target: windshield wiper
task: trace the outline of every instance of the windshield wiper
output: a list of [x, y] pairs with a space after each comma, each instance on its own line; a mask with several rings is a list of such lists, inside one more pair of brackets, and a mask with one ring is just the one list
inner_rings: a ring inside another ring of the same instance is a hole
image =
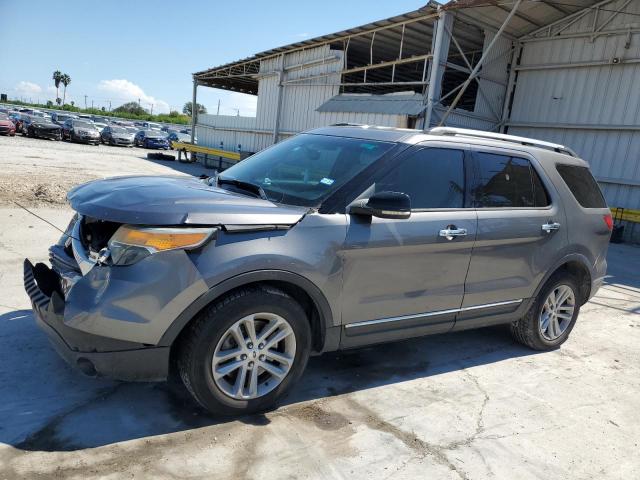
[[255, 196], [260, 198], [266, 200], [268, 199], [266, 194], [262, 187], [251, 183], [231, 178], [225, 178], [217, 177], [217, 185], [228, 184], [232, 185], [242, 190], [247, 191]]

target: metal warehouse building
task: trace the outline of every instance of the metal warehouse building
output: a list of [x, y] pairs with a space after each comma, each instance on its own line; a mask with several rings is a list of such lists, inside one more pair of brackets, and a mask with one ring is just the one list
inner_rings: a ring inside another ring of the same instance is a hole
[[[611, 207], [626, 208], [625, 219], [640, 221], [631, 210], [640, 209], [640, 0], [460, 0], [441, 5], [432, 2], [421, 9], [354, 28], [258, 53], [248, 58], [193, 74], [195, 103], [199, 87], [212, 87], [257, 95], [257, 117], [198, 115], [194, 121], [200, 145], [223, 147], [255, 152], [298, 132], [325, 125], [343, 122], [424, 129], [440, 125], [481, 129], [537, 138], [567, 145], [589, 161]], [[626, 236], [640, 237], [640, 228], [637, 223], [629, 223]]]

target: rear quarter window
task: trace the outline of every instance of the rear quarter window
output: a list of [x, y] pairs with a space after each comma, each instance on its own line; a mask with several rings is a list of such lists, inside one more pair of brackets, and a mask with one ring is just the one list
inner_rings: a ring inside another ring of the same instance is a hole
[[580, 205], [585, 208], [606, 208], [607, 206], [598, 184], [587, 167], [558, 164], [556, 168], [558, 172]]

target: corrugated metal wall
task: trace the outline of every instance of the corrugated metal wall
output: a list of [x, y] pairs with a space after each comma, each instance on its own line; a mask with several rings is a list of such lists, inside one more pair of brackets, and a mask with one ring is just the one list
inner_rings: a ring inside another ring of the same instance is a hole
[[579, 34], [593, 32], [594, 13], [588, 14], [555, 37], [524, 42], [522, 57], [509, 124], [508, 133], [547, 140], [568, 145], [589, 162], [610, 206], [640, 209], [640, 36], [638, 32], [640, 9], [640, 1], [631, 1], [625, 8], [623, 0], [606, 4], [606, 12], [599, 12], [599, 25], [617, 10], [623, 9], [623, 13], [617, 14], [602, 30], [615, 32], [606, 35], [584, 36]]
[[[275, 57], [261, 62], [256, 117], [247, 117], [199, 115], [196, 130], [199, 144], [206, 146], [219, 147], [221, 141], [236, 148], [239, 142], [245, 151], [258, 151], [272, 144], [278, 100], [279, 78], [278, 71], [284, 67], [280, 119], [280, 140], [301, 131], [337, 123], [356, 123], [397, 127], [407, 127], [407, 115], [389, 115], [381, 114], [316, 112], [317, 108], [332, 97], [339, 93], [340, 73], [343, 67], [343, 51], [329, 49], [329, 44], [316, 48], [294, 52], [283, 57]], [[287, 82], [313, 76], [321, 77], [287, 84]]]

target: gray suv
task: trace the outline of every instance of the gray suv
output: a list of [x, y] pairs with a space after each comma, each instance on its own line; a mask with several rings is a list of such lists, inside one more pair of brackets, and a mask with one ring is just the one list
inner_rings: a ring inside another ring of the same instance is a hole
[[606, 269], [606, 254], [612, 223], [610, 212], [587, 164], [564, 146], [518, 137], [444, 127], [422, 131], [346, 125], [311, 130], [275, 145], [243, 161], [215, 177], [120, 177], [86, 183], [70, 191], [67, 197], [76, 214], [59, 242], [50, 248], [50, 265], [24, 263], [24, 280], [37, 320], [62, 356], [86, 374], [145, 381], [166, 379], [172, 366], [198, 402], [213, 413], [234, 414], [267, 409], [301, 377], [309, 355], [420, 336], [501, 324], [509, 325], [516, 340], [536, 350], [552, 350], [567, 340], [581, 308], [601, 286]]

